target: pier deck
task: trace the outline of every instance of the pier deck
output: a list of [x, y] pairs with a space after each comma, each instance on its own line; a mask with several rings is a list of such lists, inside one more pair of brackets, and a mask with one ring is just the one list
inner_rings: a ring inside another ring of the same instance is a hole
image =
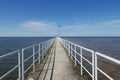
[[53, 74], [53, 80], [82, 80], [80, 74], [76, 69], [74, 66], [73, 62], [70, 60], [65, 50], [60, 43], [59, 39], [57, 39], [56, 42], [57, 42], [56, 49], [55, 62]]
[[[32, 80], [84, 80], [81, 76], [79, 72], [74, 65], [74, 64], [70, 59], [65, 50], [61, 44], [59, 39], [58, 37], [55, 41], [55, 42], [50, 50], [48, 57], [46, 59], [46, 63], [45, 61], [41, 63], [41, 65], [36, 66], [39, 67], [35, 69], [37, 69], [35, 73], [32, 73], [32, 74], [28, 76], [27, 80], [31, 79], [29, 78], [35, 78]], [[41, 69], [39, 69], [43, 63], [45, 63], [43, 67], [43, 69], [39, 70]]]

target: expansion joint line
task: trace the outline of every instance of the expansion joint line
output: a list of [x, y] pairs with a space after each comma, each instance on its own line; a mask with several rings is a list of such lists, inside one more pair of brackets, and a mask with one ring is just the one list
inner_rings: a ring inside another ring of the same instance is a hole
[[55, 62], [56, 51], [56, 47], [57, 43], [55, 43], [54, 48], [54, 56], [52, 68], [50, 80], [52, 80], [53, 76], [53, 74]]

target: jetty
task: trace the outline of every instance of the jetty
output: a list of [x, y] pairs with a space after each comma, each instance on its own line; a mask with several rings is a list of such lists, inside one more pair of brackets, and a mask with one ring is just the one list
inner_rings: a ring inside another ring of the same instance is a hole
[[62, 45], [60, 41], [60, 38], [56, 38], [54, 43], [52, 47], [51, 48], [49, 53], [47, 53], [48, 55], [48, 57], [44, 66], [42, 70], [40, 71], [42, 72], [39, 72], [37, 71], [40, 66], [37, 66], [37, 69], [36, 72], [30, 74], [27, 79], [28, 80], [31, 78], [32, 79], [33, 77], [33, 80], [85, 80], [81, 77], [83, 76], [80, 76], [80, 72], [76, 69], [75, 68], [74, 64], [73, 63], [69, 57], [68, 56], [66, 51]]
[[[113, 76], [110, 72], [106, 72], [103, 70], [101, 68], [98, 64], [99, 64], [99, 57], [105, 58], [106, 60], [107, 65], [106, 66], [113, 63], [114, 67], [112, 68], [116, 68], [120, 67], [120, 61], [118, 60], [103, 54], [84, 47], [76, 44], [72, 42], [59, 37], [57, 37], [31, 46], [26, 47], [21, 50], [17, 50], [13, 52], [0, 56], [0, 59], [4, 58], [8, 56], [17, 54], [17, 61], [18, 59], [17, 65], [16, 65], [7, 72], [1, 76], [0, 75], [0, 80], [11, 80], [9, 75], [14, 71], [17, 69], [17, 71], [16, 71], [18, 75], [14, 79], [16, 78], [16, 80], [119, 80], [119, 76]], [[98, 73], [100, 73], [106, 77], [104, 78], [105, 77], [100, 78]], [[12, 74], [11, 76], [13, 76]], [[88, 56], [85, 56], [86, 55]]]

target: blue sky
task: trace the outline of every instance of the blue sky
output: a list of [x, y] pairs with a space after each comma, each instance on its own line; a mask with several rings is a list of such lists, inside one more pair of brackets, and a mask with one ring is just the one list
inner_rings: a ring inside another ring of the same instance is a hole
[[61, 25], [60, 29], [61, 31], [61, 35], [64, 36], [120, 36], [120, 0], [1, 0], [0, 3], [0, 36], [54, 36], [58, 34], [58, 25]]

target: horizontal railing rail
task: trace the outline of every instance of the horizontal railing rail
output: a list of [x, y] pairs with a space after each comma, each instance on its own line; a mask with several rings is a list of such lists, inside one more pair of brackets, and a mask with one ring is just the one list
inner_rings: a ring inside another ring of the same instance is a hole
[[[3, 59], [8, 57], [9, 56], [16, 54], [19, 56], [16, 58], [18, 62], [17, 61], [17, 65], [16, 65], [11, 69], [5, 73], [1, 76], [0, 75], [0, 80], [4, 80], [2, 79], [4, 78], [10, 74], [18, 68], [17, 73], [18, 73], [17, 77], [18, 76], [17, 80], [25, 80], [25, 76], [26, 78], [25, 74], [32, 68], [34, 73], [35, 71], [36, 64], [38, 61], [40, 65], [41, 57], [42, 59], [44, 55], [46, 55], [47, 50], [51, 47], [54, 41], [54, 38], [51, 39], [43, 42], [37, 43], [37, 44], [26, 47], [20, 50], [14, 51], [10, 53], [8, 53], [4, 55], [0, 56], [0, 61], [3, 60]], [[8, 65], [3, 65], [6, 66]]]
[[[11, 52], [4, 55], [0, 56], [0, 60], [4, 60], [5, 58], [10, 56], [13, 55], [17, 54], [18, 56], [18, 61], [17, 66], [16, 64], [13, 68], [12, 66], [12, 69], [11, 69], [4, 74], [0, 77], [0, 80], [3, 80], [6, 76], [14, 71], [18, 68], [18, 71], [17, 71], [19, 75], [21, 71], [20, 70], [20, 50], [16, 50], [16, 51]], [[21, 77], [22, 76], [17, 77], [20, 79]], [[7, 66], [6, 64], [5, 66]]]
[[[103, 54], [98, 52], [96, 52], [92, 50], [76, 44], [70, 41], [60, 38], [61, 40], [61, 42], [64, 48], [68, 51], [68, 55], [70, 56], [73, 61], [74, 59], [75, 67], [77, 64], [77, 62], [80, 66], [80, 71], [82, 76], [83, 74], [83, 69], [87, 72], [90, 77], [91, 75], [92, 80], [98, 80], [98, 71], [102, 74], [107, 77], [107, 79], [111, 80], [115, 80], [114, 79], [101, 69], [99, 68], [98, 63], [99, 62], [97, 57], [99, 56], [108, 60], [114, 63], [119, 65], [120, 67], [120, 61], [118, 60]], [[91, 55], [91, 60], [90, 60], [84, 56], [84, 51], [87, 51], [89, 54], [88, 55], [92, 54]], [[91, 70], [90, 70], [84, 66], [84, 61], [88, 62], [86, 63], [92, 66]], [[81, 58], [76, 58], [79, 57]]]

